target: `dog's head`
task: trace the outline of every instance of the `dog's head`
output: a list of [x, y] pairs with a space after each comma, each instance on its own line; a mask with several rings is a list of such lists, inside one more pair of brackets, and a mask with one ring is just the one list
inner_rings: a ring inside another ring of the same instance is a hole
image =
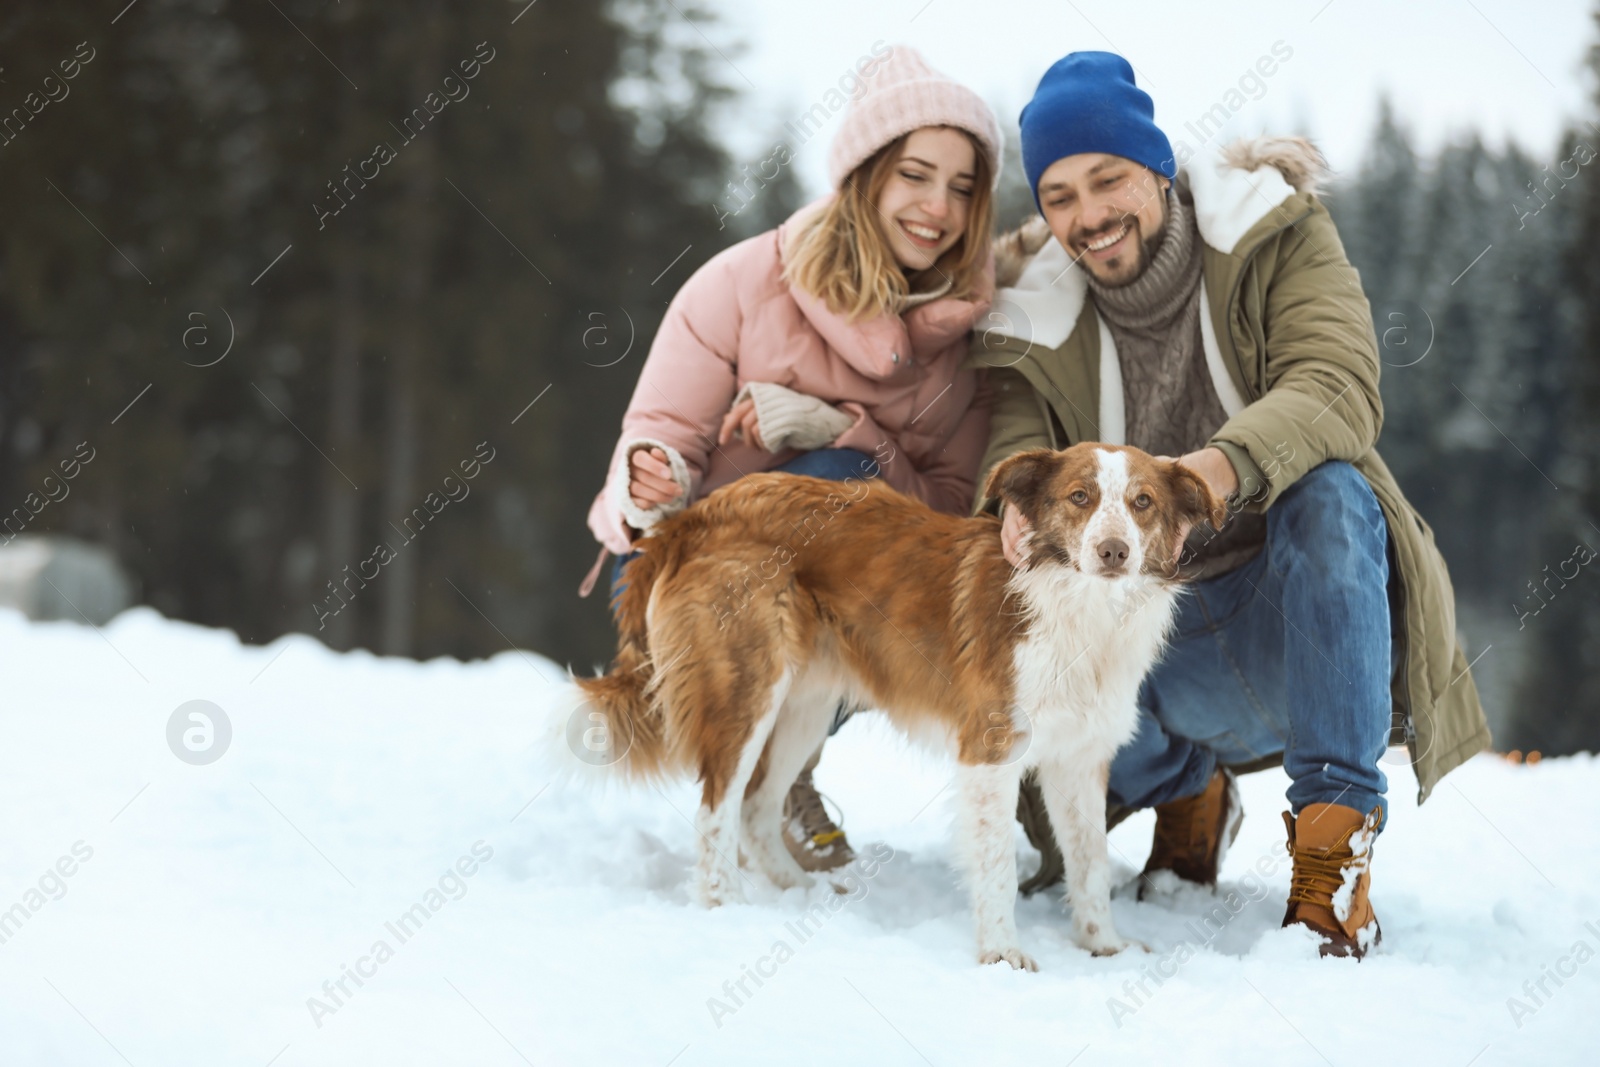
[[1187, 531], [1196, 523], [1207, 522], [1219, 530], [1226, 517], [1226, 508], [1199, 476], [1174, 461], [1162, 460], [1134, 448], [1086, 442], [1064, 450], [1034, 449], [1008, 457], [994, 468], [985, 487], [986, 496], [1002, 498], [1030, 521], [1033, 531], [1029, 546], [1029, 566], [1068, 565], [1087, 575], [1115, 579], [1140, 574], [1175, 580], [1177, 574], [1176, 559]]

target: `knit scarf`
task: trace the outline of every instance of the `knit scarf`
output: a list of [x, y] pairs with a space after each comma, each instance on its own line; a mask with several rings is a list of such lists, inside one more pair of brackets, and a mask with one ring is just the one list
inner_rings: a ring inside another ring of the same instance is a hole
[[1116, 346], [1122, 375], [1127, 443], [1155, 454], [1179, 456], [1200, 447], [1227, 419], [1206, 367], [1201, 339], [1199, 288], [1202, 270], [1201, 241], [1192, 210], [1168, 187], [1166, 225], [1145, 271], [1135, 281], [1121, 287], [1105, 287], [1086, 271], [1096, 308], [1106, 321]]
[[[1096, 308], [1105, 320], [1116, 348], [1123, 382], [1126, 442], [1153, 454], [1179, 457], [1201, 448], [1227, 419], [1206, 365], [1200, 325], [1201, 305], [1202, 243], [1191, 207], [1180, 199], [1174, 186], [1167, 191], [1167, 223], [1145, 271], [1127, 286], [1105, 287], [1086, 271]], [[1196, 529], [1188, 542], [1193, 561], [1179, 569], [1185, 578], [1207, 578], [1231, 570], [1257, 555], [1265, 540], [1265, 518], [1255, 513], [1237, 513], [1219, 534], [1206, 528]]]

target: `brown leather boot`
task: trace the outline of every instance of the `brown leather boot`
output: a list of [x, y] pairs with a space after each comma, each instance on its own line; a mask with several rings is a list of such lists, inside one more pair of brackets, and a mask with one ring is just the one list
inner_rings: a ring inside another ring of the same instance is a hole
[[1319, 955], [1361, 958], [1381, 941], [1381, 930], [1369, 898], [1372, 847], [1382, 810], [1376, 807], [1364, 817], [1358, 810], [1343, 805], [1319, 803], [1306, 806], [1297, 818], [1284, 811], [1293, 870], [1288, 905], [1282, 925], [1302, 924], [1324, 938]]
[[1218, 767], [1204, 790], [1195, 796], [1167, 802], [1156, 807], [1157, 819], [1152, 850], [1141, 876], [1137, 897], [1142, 901], [1156, 888], [1149, 876], [1158, 871], [1170, 871], [1181, 879], [1201, 885], [1214, 886], [1227, 849], [1237, 837], [1243, 813], [1235, 776], [1225, 768]]

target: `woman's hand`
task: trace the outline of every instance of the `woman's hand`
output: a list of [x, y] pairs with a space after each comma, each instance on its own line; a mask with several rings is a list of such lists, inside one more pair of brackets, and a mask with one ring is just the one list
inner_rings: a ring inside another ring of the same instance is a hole
[[630, 458], [630, 475], [629, 494], [636, 507], [646, 509], [674, 502], [680, 497], [682, 491], [673, 477], [668, 458], [662, 449], [654, 447], [635, 451]]
[[747, 397], [734, 405], [724, 418], [718, 436], [718, 445], [726, 445], [736, 436], [755, 448], [765, 450], [765, 446], [760, 435], [759, 420], [753, 399]]

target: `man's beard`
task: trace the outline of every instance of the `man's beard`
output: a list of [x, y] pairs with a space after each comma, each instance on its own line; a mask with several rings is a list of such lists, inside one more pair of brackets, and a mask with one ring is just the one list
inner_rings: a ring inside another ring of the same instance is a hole
[[[1097, 285], [1103, 288], [1120, 288], [1133, 284], [1146, 272], [1165, 235], [1167, 220], [1165, 216], [1155, 232], [1148, 236], [1144, 235], [1137, 217], [1130, 216], [1118, 222], [1118, 227], [1125, 221], [1136, 239], [1136, 258], [1130, 270], [1124, 275], [1120, 273], [1115, 277], [1107, 278], [1101, 275], [1092, 260], [1086, 268]], [[1086, 240], [1085, 245], [1106, 235], [1102, 233]], [[1114, 233], [1114, 228], [1106, 231]]]

